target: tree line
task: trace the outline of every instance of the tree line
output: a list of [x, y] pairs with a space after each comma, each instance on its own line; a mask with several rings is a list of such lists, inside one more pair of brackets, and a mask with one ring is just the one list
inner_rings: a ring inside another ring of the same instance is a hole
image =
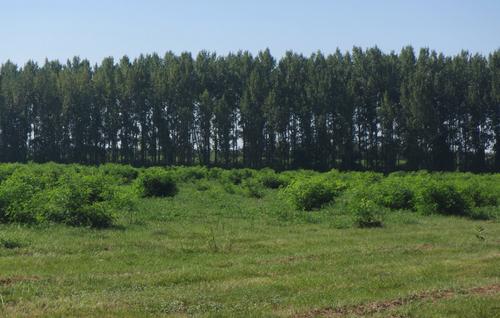
[[277, 61], [267, 49], [254, 56], [248, 52], [233, 53], [223, 56], [204, 51], [193, 57], [190, 53], [140, 56], [132, 61], [126, 56], [117, 61], [110, 57], [95, 65], [77, 56], [65, 64], [48, 60], [41, 66], [31, 60], [21, 67], [9, 61], [0, 66], [0, 162], [53, 162], [96, 164], [107, 162], [129, 163], [135, 165], [187, 165], [198, 164], [210, 166], [288, 169], [305, 168], [324, 170], [335, 168], [349, 170], [367, 169], [387, 172], [401, 169], [418, 170], [500, 171], [500, 49], [486, 56], [464, 52], [450, 57], [423, 47], [417, 54], [411, 46], [386, 54], [376, 47], [365, 49], [354, 47], [351, 52], [337, 51], [327, 56], [319, 52], [307, 57], [290, 51]]

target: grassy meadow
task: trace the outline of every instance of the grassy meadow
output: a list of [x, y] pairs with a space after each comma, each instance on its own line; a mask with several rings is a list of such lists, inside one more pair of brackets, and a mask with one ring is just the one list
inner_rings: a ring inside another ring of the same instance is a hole
[[325, 172], [300, 171], [277, 173], [271, 171], [206, 169], [197, 167], [136, 169], [127, 166], [105, 165], [98, 168], [73, 165], [0, 164], [0, 317], [375, 317], [500, 317], [500, 174], [475, 175], [468, 173], [395, 173], [388, 176], [369, 172]]

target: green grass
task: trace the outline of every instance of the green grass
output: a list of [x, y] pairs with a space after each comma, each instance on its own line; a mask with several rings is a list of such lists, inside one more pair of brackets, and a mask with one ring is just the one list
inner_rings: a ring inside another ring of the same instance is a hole
[[423, 299], [368, 314], [375, 317], [399, 316], [406, 317], [499, 317], [500, 293], [470, 294], [458, 291], [500, 283], [500, 223], [496, 221], [474, 221], [466, 218], [434, 215], [426, 216], [412, 212], [391, 212], [385, 216], [384, 227], [360, 229], [353, 226], [355, 220], [346, 210], [342, 200], [313, 212], [296, 211], [274, 190], [266, 190], [262, 198], [252, 198], [242, 193], [225, 193], [218, 182], [205, 180], [203, 188], [191, 183], [182, 183], [176, 197], [140, 199], [136, 212], [122, 212], [111, 229], [78, 228], [61, 225], [0, 225], [0, 317], [57, 317], [80, 316], [118, 317], [199, 316], [226, 317], [284, 317], [296, 315], [307, 316], [326, 308], [350, 308], [361, 305], [387, 301], [440, 290], [457, 290], [456, 294], [444, 299]]

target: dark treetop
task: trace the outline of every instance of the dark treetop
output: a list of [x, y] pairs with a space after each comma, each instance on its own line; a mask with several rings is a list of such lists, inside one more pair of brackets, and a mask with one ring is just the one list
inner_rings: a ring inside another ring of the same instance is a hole
[[459, 170], [468, 171], [500, 171], [500, 49], [487, 56], [464, 53], [449, 57], [424, 48], [416, 55], [410, 46], [398, 53], [385, 54], [375, 47], [365, 50], [355, 47], [352, 52], [327, 54], [318, 53], [309, 57], [289, 52], [277, 62], [266, 49], [255, 57], [246, 52], [221, 56], [202, 51], [195, 59], [189, 53], [141, 56], [133, 61], [124, 56], [117, 64], [112, 58], [104, 59], [100, 65], [93, 66], [86, 60], [75, 58], [64, 65], [57, 61], [47, 61], [42, 67], [31, 61], [21, 68], [7, 61], [0, 69], [0, 162], [46, 161], [87, 163], [120, 162], [138, 165], [195, 164], [224, 166], [271, 167], [276, 169], [311, 168], [321, 170], [333, 168], [390, 171], [401, 169]]

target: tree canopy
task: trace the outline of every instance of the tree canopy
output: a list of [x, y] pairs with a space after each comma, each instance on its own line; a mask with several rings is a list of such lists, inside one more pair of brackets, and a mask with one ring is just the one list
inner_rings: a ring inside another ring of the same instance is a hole
[[26, 161], [97, 164], [107, 162], [129, 163], [136, 165], [187, 165], [198, 164], [210, 166], [291, 169], [297, 168], [393, 171], [402, 169], [419, 170], [500, 171], [500, 49], [486, 56], [464, 52], [454, 56], [447, 56], [425, 48], [416, 53], [411, 46], [386, 54], [376, 47], [365, 49], [354, 47], [351, 52], [335, 52], [328, 55], [318, 52], [308, 57], [289, 51], [280, 59], [275, 59], [267, 49], [254, 56], [246, 51], [221, 56], [203, 51], [195, 57], [186, 52], [179, 55], [169, 52], [162, 57], [156, 54], [140, 56], [132, 60], [125, 56], [118, 61], [108, 57], [96, 65], [76, 57], [62, 65], [59, 61], [47, 61], [41, 66], [31, 60], [21, 67], [7, 61], [0, 67], [0, 162], [22, 162]]

